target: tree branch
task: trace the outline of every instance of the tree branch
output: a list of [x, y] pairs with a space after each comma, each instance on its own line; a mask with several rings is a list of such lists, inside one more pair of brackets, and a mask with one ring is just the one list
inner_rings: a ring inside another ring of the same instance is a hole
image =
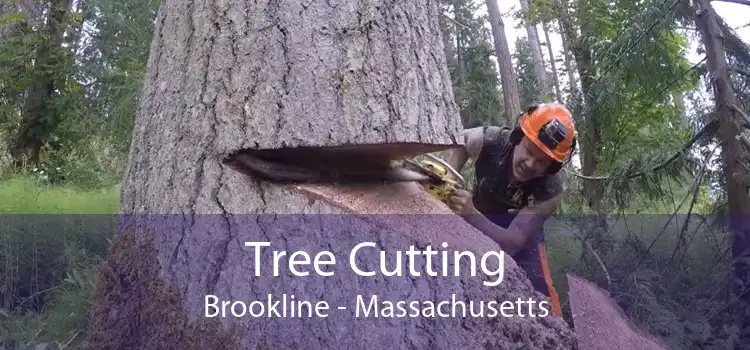
[[750, 128], [750, 118], [736, 105], [732, 105], [732, 107], [741, 117], [743, 122], [743, 126], [747, 128]]
[[[691, 148], [693, 144], [707, 134], [714, 133], [719, 123], [715, 120], [713, 120], [707, 124], [688, 141], [683, 145], [679, 151], [675, 152], [670, 158], [646, 171], [641, 171], [627, 176], [628, 179], [631, 179], [643, 176], [648, 172], [654, 172], [666, 166], [677, 159], [684, 153]], [[590, 180], [607, 180], [611, 178], [611, 176], [588, 176], [565, 169], [566, 172], [580, 178]]]
[[743, 5], [750, 6], [750, 0], [711, 0], [714, 2], [721, 2], [734, 3]]
[[441, 12], [440, 15], [452, 22], [466, 29], [471, 29], [471, 28], [464, 24], [459, 22], [445, 14], [446, 13]]
[[730, 69], [745, 76], [750, 77], [750, 71], [736, 67], [730, 67]]

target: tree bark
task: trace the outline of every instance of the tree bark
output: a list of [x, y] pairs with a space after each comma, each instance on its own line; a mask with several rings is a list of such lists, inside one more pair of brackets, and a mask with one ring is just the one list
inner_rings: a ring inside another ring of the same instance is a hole
[[498, 62], [504, 99], [505, 115], [508, 125], [514, 125], [517, 117], [521, 115], [520, 99], [516, 76], [513, 69], [510, 53], [504, 29], [504, 25], [498, 5], [495, 0], [487, 0], [486, 2], [494, 40], [495, 50]]
[[[419, 153], [457, 146], [461, 128], [460, 119], [453, 97], [434, 6], [397, 5], [392, 0], [343, 8], [287, 2], [243, 6], [225, 4], [217, 11], [194, 2], [182, 7], [170, 1], [162, 18], [164, 28], [178, 27], [179, 33], [156, 32], [140, 115], [158, 114], [159, 118], [139, 117], [135, 125], [130, 162], [122, 192], [123, 210], [145, 212], [218, 212], [217, 204], [201, 199], [212, 197], [211, 193], [198, 193], [197, 204], [182, 200], [194, 194], [173, 192], [175, 201], [163, 197], [162, 190], [202, 188], [206, 175], [222, 172], [217, 163], [205, 163], [240, 149], [269, 149], [306, 146], [334, 146], [352, 144], [410, 143], [420, 146]], [[163, 175], [164, 168], [145, 166], [156, 163], [183, 174], [173, 182], [165, 181], [152, 190], [127, 185]], [[191, 13], [192, 19], [178, 17], [175, 11]], [[175, 130], [161, 134], [151, 134], [155, 129]], [[251, 18], [244, 19], [244, 11], [251, 11]], [[416, 14], [404, 14], [415, 6]], [[144, 203], [151, 203], [146, 209], [137, 208]]]
[[[453, 293], [458, 300], [543, 300], [511, 259], [506, 259], [504, 283], [491, 289], [482, 285], [483, 278], [466, 273], [457, 278], [359, 276], [347, 268], [348, 251], [361, 242], [377, 242], [379, 249], [365, 248], [357, 265], [378, 269], [380, 248], [389, 267], [395, 266], [394, 251], [446, 242], [451, 249], [475, 252], [499, 251], [499, 247], [448, 209], [413, 183], [355, 187], [274, 184], [233, 171], [221, 162], [225, 155], [245, 148], [277, 150], [296, 147], [382, 145], [381, 152], [390, 152], [394, 145], [414, 145], [398, 155], [455, 147], [461, 128], [442, 49], [437, 3], [411, 0], [346, 3], [282, 1], [267, 3], [235, 2], [208, 3], [168, 0], [159, 13], [121, 197], [122, 226], [101, 272], [88, 340], [95, 349], [289, 348], [320, 349], [382, 348], [384, 344], [398, 348], [471, 348], [484, 347], [513, 348], [524, 344], [539, 348], [574, 349], [572, 333], [562, 319], [537, 317], [485, 318], [354, 318], [355, 297], [376, 295], [382, 300], [450, 300]], [[205, 317], [205, 295], [215, 295], [223, 300], [264, 302], [268, 293], [281, 300], [283, 293], [300, 301], [329, 301], [328, 318]], [[334, 276], [292, 276], [284, 265], [278, 277], [270, 276], [271, 250], [333, 251], [337, 260]], [[262, 255], [264, 272], [256, 277], [252, 250], [242, 242], [272, 242]], [[430, 218], [362, 215], [433, 213]], [[424, 276], [427, 270], [422, 260], [413, 267]]]
[[[572, 56], [571, 42], [576, 36], [569, 23], [567, 7], [567, 0], [559, 0], [554, 3], [558, 14], [557, 19], [557, 23], [560, 29], [561, 39], [563, 50], [563, 54], [565, 69], [568, 76], [570, 91], [570, 95], [567, 103], [571, 105], [575, 104], [576, 100], [580, 98], [579, 93], [578, 82], [576, 78], [576, 68], [574, 65], [574, 59]], [[578, 114], [580, 116], [580, 110]]]
[[674, 92], [672, 95], [672, 99], [674, 100], [674, 104], [675, 108], [679, 111], [681, 124], [683, 127], [687, 127], [690, 125], [690, 121], [686, 111], [684, 100], [684, 94], [681, 92]]
[[[576, 123], [580, 129], [578, 140], [581, 146], [580, 150], [582, 167], [582, 174], [589, 177], [594, 176], [598, 167], [598, 158], [601, 153], [602, 144], [601, 139], [601, 130], [598, 119], [591, 111], [595, 103], [593, 99], [595, 95], [593, 89], [594, 82], [597, 75], [597, 68], [593, 60], [591, 48], [578, 37], [567, 13], [562, 10], [564, 3], [560, 3], [561, 13], [559, 20], [564, 36], [570, 46], [570, 51], [575, 61], [581, 82], [580, 97], [576, 96], [573, 101], [574, 109], [579, 113], [573, 113], [576, 118]], [[583, 194], [588, 206], [595, 212], [601, 214], [603, 210], [604, 188], [600, 180], [585, 178], [583, 182]]]
[[[567, 73], [569, 82], [570, 89], [570, 93], [571, 97], [577, 96], [578, 92], [578, 84], [575, 73], [576, 69], [574, 65], [568, 41], [563, 34], [561, 42], [563, 47], [565, 69]], [[572, 104], [572, 98], [567, 102]]]
[[732, 237], [732, 264], [734, 271], [733, 290], [738, 302], [738, 318], [740, 325], [740, 340], [736, 348], [745, 348], [750, 346], [750, 262], [750, 241], [748, 235], [750, 228], [748, 217], [750, 213], [750, 197], [748, 193], [748, 172], [743, 164], [747, 157], [739, 138], [742, 134], [742, 117], [738, 114], [735, 93], [731, 84], [729, 69], [721, 32], [715, 11], [708, 0], [698, 0], [696, 24], [701, 34], [707, 57], [707, 64], [711, 79], [719, 125], [719, 131], [722, 147], [722, 158], [725, 166], [726, 190], [728, 197], [729, 227]]
[[[551, 87], [548, 79], [543, 56], [542, 54], [540, 41], [537, 28], [535, 25], [528, 23], [525, 26], [531, 51], [536, 79], [541, 88], [539, 90], [542, 95], [537, 97], [540, 101], [547, 101], [551, 92]], [[529, 0], [520, 0], [521, 8], [525, 15], [529, 9]]]
[[556, 100], [561, 103], [563, 103], [562, 93], [561, 90], [559, 80], [557, 73], [557, 69], [556, 62], [549, 34], [549, 28], [548, 24], [544, 21], [543, 27], [548, 53], [550, 58], [550, 62], [552, 71], [552, 78], [555, 94]]

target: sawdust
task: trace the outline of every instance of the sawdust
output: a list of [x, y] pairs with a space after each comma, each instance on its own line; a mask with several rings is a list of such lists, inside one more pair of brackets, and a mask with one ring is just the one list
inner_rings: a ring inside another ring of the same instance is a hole
[[224, 329], [218, 320], [202, 318], [196, 323], [188, 323], [181, 294], [173, 284], [160, 276], [158, 264], [152, 236], [146, 236], [141, 239], [131, 230], [126, 230], [120, 233], [116, 242], [110, 249], [107, 260], [100, 268], [99, 281], [95, 292], [90, 326], [87, 336], [87, 342], [91, 349], [202, 349], [212, 348], [231, 349], [241, 349], [241, 339], [234, 328]]
[[352, 186], [348, 187], [323, 185], [297, 185], [296, 189], [352, 214], [454, 214], [447, 206], [437, 200], [428, 193], [424, 192], [419, 184], [412, 182], [400, 182], [388, 184], [364, 186]]
[[609, 296], [607, 291], [600, 288], [593, 283], [575, 275], [567, 274], [570, 295], [576, 298], [571, 297], [571, 307], [579, 348], [583, 350], [599, 350], [603, 349], [612, 350], [630, 350], [634, 349], [645, 350], [665, 350], [670, 348], [631, 323], [620, 307]]
[[[424, 191], [419, 184], [411, 182], [402, 182], [382, 185], [349, 187], [320, 185], [304, 185], [296, 186], [297, 190], [351, 214], [358, 215], [366, 215], [367, 220], [378, 220], [381, 226], [388, 227], [390, 231], [404, 235], [422, 241], [430, 242], [437, 245], [443, 242], [456, 249], [478, 249], [482, 252], [492, 250], [500, 250], [496, 243], [486, 236], [478, 233], [475, 228], [452, 212], [449, 207]], [[430, 215], [429, 220], [418, 219], [413, 221], [411, 227], [399, 227], [410, 221], [404, 219], [404, 215]], [[440, 227], [441, 234], [435, 234], [435, 227]]]

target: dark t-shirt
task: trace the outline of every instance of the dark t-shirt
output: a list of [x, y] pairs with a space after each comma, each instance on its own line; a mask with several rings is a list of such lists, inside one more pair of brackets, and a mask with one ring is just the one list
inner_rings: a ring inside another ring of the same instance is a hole
[[[557, 174], [548, 174], [521, 185], [511, 185], [510, 180], [512, 176], [512, 157], [514, 146], [509, 139], [510, 129], [493, 126], [484, 127], [484, 136], [482, 148], [475, 164], [475, 176], [476, 182], [473, 200], [475, 208], [485, 215], [490, 221], [503, 228], [507, 228], [516, 215], [506, 213], [510, 209], [522, 209], [533, 202], [541, 202], [552, 198], [561, 193], [564, 188], [562, 182]], [[532, 234], [523, 248], [513, 255], [514, 260], [526, 271], [536, 288], [546, 294], [546, 287], [541, 269], [538, 245], [545, 242], [542, 228]]]

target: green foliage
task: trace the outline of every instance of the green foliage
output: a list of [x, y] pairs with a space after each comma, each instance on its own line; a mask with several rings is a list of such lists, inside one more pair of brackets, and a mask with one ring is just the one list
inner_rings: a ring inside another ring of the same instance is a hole
[[532, 57], [532, 53], [528, 41], [525, 37], [520, 37], [516, 40], [514, 57], [516, 61], [515, 70], [517, 77], [520, 102], [521, 106], [528, 106], [540, 102], [537, 97], [541, 95], [540, 84], [537, 82], [534, 70], [534, 63]]
[[[39, 34], [33, 32], [29, 33], [18, 33], [0, 41], [0, 127], [5, 132], [12, 131], [17, 121], [17, 115], [23, 103], [23, 94], [26, 89], [31, 86], [34, 76], [34, 68], [32, 64], [36, 55], [34, 50], [40, 43], [42, 38]], [[17, 14], [12, 14], [5, 17], [17, 17]]]
[[128, 151], [131, 131], [133, 127], [150, 48], [156, 14], [160, 2], [156, 0], [130, 0], [125, 2], [106, 0], [95, 0], [86, 4], [99, 14], [93, 24], [99, 34], [92, 43], [84, 59], [87, 74], [95, 78], [94, 82], [89, 86], [89, 95], [97, 118], [90, 122], [101, 128], [101, 133], [113, 142], [113, 148], [119, 152], [124, 153]]
[[[151, 41], [154, 20], [159, 2], [152, 0], [133, 0], [124, 2], [105, 0], [86, 1], [82, 9], [70, 8], [63, 30], [73, 33], [58, 48], [50, 44], [48, 28], [34, 28], [26, 22], [22, 12], [14, 12], [2, 18], [3, 23], [14, 23], [18, 29], [0, 44], [0, 129], [9, 141], [17, 133], [19, 118], [24, 106], [24, 93], [43, 77], [50, 76], [54, 85], [54, 93], [45, 97], [44, 126], [39, 130], [44, 141], [40, 163], [34, 165], [39, 169], [49, 170], [61, 168], [68, 172], [64, 177], [65, 182], [87, 187], [113, 184], [121, 175], [122, 165], [112, 166], [112, 162], [121, 162], [127, 154]], [[48, 53], [49, 58], [43, 66], [39, 58]], [[83, 31], [87, 36], [85, 41], [81, 36]]]
[[453, 59], [457, 64], [451, 71], [454, 96], [459, 107], [463, 125], [467, 128], [483, 125], [497, 124], [501, 123], [503, 111], [498, 73], [495, 67], [494, 49], [491, 33], [486, 27], [487, 19], [476, 15], [480, 7], [484, 6], [484, 2], [472, 0], [459, 0], [443, 6], [449, 14], [451, 11], [460, 25], [446, 20], [444, 31], [450, 34], [454, 55]]
[[500, 118], [500, 113], [502, 106], [500, 99], [500, 95], [497, 86], [498, 82], [497, 73], [490, 61], [493, 50], [487, 43], [466, 48], [463, 53], [465, 58], [468, 63], [466, 67], [466, 83], [459, 87], [462, 95], [467, 97], [461, 112], [462, 119], [464, 127], [469, 128], [483, 125], [496, 124], [501, 123]]
[[680, 106], [672, 100], [674, 96], [682, 96], [697, 86], [698, 79], [685, 55], [688, 44], [687, 39], [677, 32], [673, 2], [621, 0], [614, 7], [611, 2], [600, 0], [570, 0], [569, 14], [559, 9], [554, 3], [534, 2], [533, 15], [546, 20], [556, 19], [571, 26], [579, 35], [568, 39], [579, 54], [580, 61], [586, 53], [591, 56], [591, 60], [578, 62], [579, 69], [587, 68], [589, 73], [594, 75], [589, 84], [582, 86], [584, 95], [582, 115], [577, 127], [583, 152], [594, 153], [596, 173], [608, 175], [610, 179], [605, 196], [605, 207], [616, 212], [618, 206], [624, 205], [634, 190], [660, 196], [666, 183], [666, 176], [678, 182], [691, 164], [683, 158], [670, 163], [668, 167], [659, 167], [660, 173], [632, 178], [627, 174], [649, 171], [675, 153], [692, 136], [694, 129], [684, 123], [685, 115]]

